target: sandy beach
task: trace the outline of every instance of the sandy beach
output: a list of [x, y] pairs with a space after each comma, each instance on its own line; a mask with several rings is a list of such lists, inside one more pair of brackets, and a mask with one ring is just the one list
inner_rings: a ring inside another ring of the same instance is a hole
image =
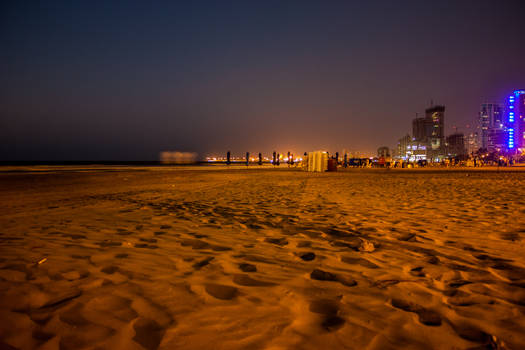
[[332, 173], [309, 173], [290, 169], [203, 167], [4, 167], [0, 175], [0, 349], [404, 349], [525, 349], [525, 169], [501, 170], [373, 170], [353, 169]]

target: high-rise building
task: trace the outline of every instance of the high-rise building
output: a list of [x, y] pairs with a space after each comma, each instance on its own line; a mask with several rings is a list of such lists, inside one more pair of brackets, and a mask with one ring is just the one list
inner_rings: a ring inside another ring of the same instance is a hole
[[479, 132], [480, 128], [478, 124], [479, 123], [475, 123], [475, 126], [468, 124], [465, 126], [466, 130], [465, 135], [465, 147], [468, 155], [472, 155], [478, 151], [480, 147], [479, 140]]
[[465, 136], [465, 145], [467, 153], [467, 154], [472, 155], [478, 151], [480, 147], [479, 146], [479, 137], [477, 132], [471, 132], [466, 135]]
[[[394, 150], [393, 159], [400, 159], [409, 161], [414, 162], [421, 160], [427, 160], [427, 148], [428, 150], [427, 144], [421, 142], [413, 139], [409, 134], [399, 139], [397, 146]], [[378, 152], [379, 155], [379, 149]]]
[[379, 158], [390, 158], [390, 149], [388, 147], [384, 146], [383, 146], [379, 148], [378, 147], [377, 154]]
[[510, 152], [514, 152], [519, 149], [525, 148], [525, 90], [516, 90], [508, 97], [507, 106], [507, 148]]
[[487, 147], [488, 152], [500, 152], [506, 150], [506, 134], [507, 136], [506, 128], [489, 128], [488, 132], [487, 141], [488, 142]]
[[462, 133], [455, 133], [446, 137], [447, 154], [452, 157], [461, 157], [466, 156], [467, 153], [465, 145], [465, 141], [464, 134]]
[[430, 124], [431, 122], [431, 130], [429, 130], [428, 141], [432, 151], [437, 155], [443, 150], [444, 142], [444, 116], [445, 106], [433, 106], [425, 110], [425, 117]]
[[424, 117], [416, 117], [412, 122], [413, 143], [411, 147], [416, 147], [418, 151], [425, 149], [426, 159], [434, 161], [445, 155], [444, 120], [444, 116], [445, 106], [433, 106], [426, 109]]
[[408, 134], [399, 139], [396, 147], [395, 150], [394, 158], [399, 159], [406, 159], [407, 152], [409, 148], [409, 146], [412, 140], [412, 138]]
[[424, 117], [416, 117], [412, 122], [412, 132], [413, 140], [424, 143], [427, 143], [432, 131], [432, 125], [431, 121]]
[[499, 135], [504, 132], [503, 113], [502, 105], [497, 103], [483, 103], [480, 108], [479, 118], [480, 134], [480, 145], [482, 149], [485, 149], [491, 152], [501, 148], [502, 145], [497, 135]]

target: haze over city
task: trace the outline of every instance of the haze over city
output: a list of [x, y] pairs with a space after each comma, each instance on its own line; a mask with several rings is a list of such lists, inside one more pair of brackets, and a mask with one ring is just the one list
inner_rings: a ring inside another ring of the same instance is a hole
[[0, 160], [157, 160], [160, 151], [169, 150], [198, 152], [201, 157], [211, 154], [224, 154], [228, 149], [241, 156], [245, 151], [269, 153], [276, 150], [298, 153], [318, 149], [337, 151], [347, 149], [373, 155], [378, 146], [394, 146], [400, 136], [410, 130], [412, 118], [429, 106], [431, 100], [447, 107], [445, 127], [448, 134], [455, 125], [459, 131], [475, 123], [481, 102], [500, 102], [525, 80], [525, 46], [520, 44], [524, 6], [523, 1], [426, 1], [314, 2], [169, 2], [152, 4], [135, 1], [125, 3], [56, 1], [43, 3], [8, 1], [0, 5], [0, 40], [3, 46], [0, 61], [0, 121], [2, 129]]

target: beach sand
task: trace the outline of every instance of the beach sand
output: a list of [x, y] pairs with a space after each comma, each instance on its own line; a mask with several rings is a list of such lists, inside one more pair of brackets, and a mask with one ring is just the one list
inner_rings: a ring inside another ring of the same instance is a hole
[[196, 167], [132, 167], [91, 167], [5, 168], [0, 174], [0, 349], [463, 349], [524, 349], [525, 345], [525, 171], [377, 170], [354, 169], [333, 173], [308, 173], [297, 170]]

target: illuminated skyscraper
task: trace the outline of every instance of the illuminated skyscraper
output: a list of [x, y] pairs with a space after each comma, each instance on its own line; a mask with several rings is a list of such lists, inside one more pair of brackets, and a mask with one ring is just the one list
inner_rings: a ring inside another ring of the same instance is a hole
[[431, 122], [431, 130], [429, 130], [428, 140], [430, 148], [437, 153], [443, 150], [444, 142], [444, 118], [445, 106], [434, 106], [425, 110], [425, 117], [430, 124]]
[[507, 104], [507, 147], [509, 151], [513, 152], [521, 148], [525, 148], [525, 90], [516, 90], [508, 97]]
[[412, 143], [410, 147], [419, 150], [425, 150], [426, 155], [425, 159], [434, 161], [438, 160], [445, 155], [444, 121], [444, 116], [445, 106], [433, 106], [425, 110], [425, 117], [416, 117], [412, 122], [412, 132], [413, 136]]
[[463, 133], [455, 133], [446, 137], [447, 154], [448, 156], [457, 157], [461, 157], [466, 156], [467, 153], [465, 145], [465, 138]]
[[412, 122], [412, 134], [413, 140], [423, 143], [428, 143], [430, 138], [432, 134], [433, 125], [432, 120], [425, 117], [416, 117]]
[[503, 109], [501, 104], [493, 103], [485, 103], [481, 105], [479, 116], [480, 136], [480, 145], [482, 149], [486, 149], [490, 151], [494, 151], [501, 147], [501, 143], [496, 135], [500, 135], [504, 131], [503, 118]]
[[394, 150], [394, 158], [399, 159], [406, 159], [407, 152], [409, 148], [409, 146], [412, 140], [412, 138], [407, 133], [407, 135], [400, 138]]
[[471, 132], [466, 135], [465, 136], [465, 144], [466, 150], [469, 155], [474, 153], [478, 151], [479, 149], [479, 140], [478, 133], [476, 132]]

